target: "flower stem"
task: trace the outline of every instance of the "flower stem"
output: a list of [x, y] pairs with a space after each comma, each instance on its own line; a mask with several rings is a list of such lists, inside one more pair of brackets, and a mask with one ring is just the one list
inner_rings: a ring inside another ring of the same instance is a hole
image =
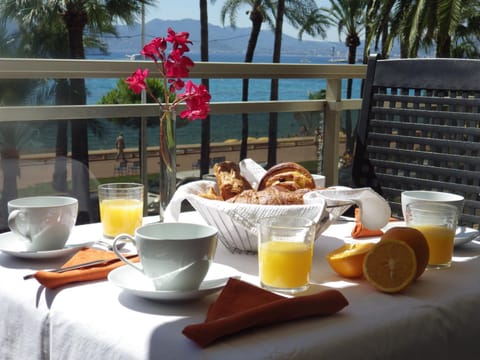
[[[174, 139], [172, 139], [172, 131], [171, 127], [172, 125], [170, 119], [171, 114], [170, 111], [163, 111], [160, 120], [160, 154], [163, 161], [169, 171], [172, 171], [172, 168], [169, 157], [168, 152], [170, 145]], [[166, 130], [167, 134], [164, 134]], [[167, 122], [165, 125], [165, 120]]]

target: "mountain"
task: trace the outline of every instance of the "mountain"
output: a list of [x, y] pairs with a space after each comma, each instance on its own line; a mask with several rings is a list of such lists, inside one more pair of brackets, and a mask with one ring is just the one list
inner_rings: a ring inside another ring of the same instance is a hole
[[[217, 54], [245, 54], [250, 34], [250, 28], [240, 28], [222, 27], [209, 24], [209, 52], [210, 56]], [[347, 50], [344, 44], [338, 42], [322, 41], [301, 41], [293, 37], [284, 34], [282, 41], [282, 54], [289, 55], [311, 55], [331, 57], [333, 49], [337, 49], [335, 56], [345, 56]], [[200, 21], [191, 19], [177, 20], [167, 20], [153, 19], [145, 24], [145, 39], [146, 43], [156, 36], [165, 36], [169, 27], [178, 32], [184, 31], [189, 32], [193, 44], [190, 49], [192, 53], [200, 53]], [[138, 53], [141, 47], [141, 24], [136, 24], [130, 27], [123, 25], [117, 27], [119, 38], [109, 37], [104, 38], [110, 52], [115, 53], [134, 54]], [[259, 55], [269, 55], [273, 53], [274, 34], [270, 29], [262, 31], [259, 37], [255, 53]]]

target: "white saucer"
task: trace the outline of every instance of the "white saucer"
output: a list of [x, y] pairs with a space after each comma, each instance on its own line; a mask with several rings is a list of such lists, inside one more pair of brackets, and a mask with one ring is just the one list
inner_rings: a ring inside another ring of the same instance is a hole
[[161, 291], [154, 288], [153, 282], [138, 271], [127, 265], [115, 269], [110, 272], [108, 276], [108, 280], [115, 285], [121, 288], [128, 293], [144, 298], [161, 301], [190, 300], [206, 296], [218, 291], [224, 287], [230, 277], [234, 277], [239, 278], [239, 272], [233, 268], [222, 264], [212, 263], [204, 280], [198, 290], [180, 291]]
[[93, 242], [85, 243], [71, 243], [67, 242], [66, 246], [62, 249], [46, 251], [31, 251], [27, 250], [25, 242], [19, 239], [16, 235], [11, 232], [8, 232], [0, 234], [0, 251], [8, 255], [20, 258], [29, 259], [52, 259], [73, 254], [83, 247], [91, 245]]
[[[456, 232], [454, 240], [454, 245], [455, 247], [463, 245], [471, 241], [475, 238], [480, 235], [480, 233], [478, 230], [468, 227], [462, 226], [458, 226]], [[385, 231], [392, 227], [399, 226], [405, 226], [405, 221], [394, 221], [396, 222], [391, 222], [382, 229]]]
[[476, 237], [480, 235], [479, 231], [475, 229], [463, 226], [458, 226], [457, 229], [454, 240], [454, 245], [456, 246], [460, 246], [469, 242], [476, 238]]

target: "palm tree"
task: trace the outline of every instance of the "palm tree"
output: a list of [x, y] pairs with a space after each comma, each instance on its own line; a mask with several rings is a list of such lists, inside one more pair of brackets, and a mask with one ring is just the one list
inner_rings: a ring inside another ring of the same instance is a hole
[[460, 21], [453, 36], [451, 46], [451, 56], [458, 58], [480, 58], [479, 40], [480, 36], [480, 5], [477, 0], [473, 1], [473, 0], [463, 5], [462, 10], [462, 17], [464, 20]]
[[[367, 7], [367, 0], [330, 0], [331, 5], [330, 14], [330, 24], [337, 26], [338, 33], [340, 38], [342, 33], [345, 34], [345, 44], [348, 49], [348, 64], [355, 64], [357, 55], [357, 48], [360, 44], [360, 35], [364, 27], [365, 11]], [[345, 131], [347, 139], [346, 147], [348, 152], [353, 152], [354, 138], [352, 125], [351, 112], [347, 110], [346, 117], [346, 127]], [[347, 92], [346, 96], [349, 100], [352, 96], [353, 79], [347, 79]]]
[[[445, 0], [431, 1], [419, 0], [415, 13], [415, 21], [411, 29], [410, 44], [410, 56], [416, 55], [420, 46], [430, 46], [434, 44], [436, 49], [436, 57], [451, 57], [452, 45], [457, 31], [461, 32], [467, 29], [477, 39], [472, 39], [478, 42], [480, 32], [478, 28], [465, 26], [471, 19], [474, 24], [478, 24], [478, 12], [480, 8], [478, 1], [468, 0]], [[466, 33], [462, 35], [469, 37]]]
[[365, 62], [373, 43], [377, 53], [379, 48], [382, 58], [387, 58], [393, 46], [394, 41], [398, 40], [400, 44], [401, 57], [406, 57], [408, 48], [407, 44], [408, 34], [406, 34], [407, 30], [403, 25], [411, 12], [412, 2], [408, 0], [403, 1], [391, 0], [382, 1], [374, 0], [367, 9], [365, 42], [364, 61]]
[[[263, 22], [267, 21], [272, 24], [272, 20], [267, 13], [264, 0], [245, 0], [243, 1], [227, 0], [221, 10], [221, 15], [222, 23], [225, 24], [225, 19], [228, 14], [229, 16], [230, 25], [235, 29], [237, 15], [241, 5], [246, 5], [251, 7], [251, 9], [247, 11], [249, 18], [252, 23], [252, 27], [245, 55], [244, 62], [252, 63], [256, 46]], [[240, 154], [240, 160], [241, 160], [247, 157], [248, 136], [249, 131], [248, 122], [248, 114], [242, 114], [242, 134]], [[247, 78], [242, 80], [242, 101], [248, 101], [249, 85], [249, 79]], [[217, 0], [211, 0], [212, 4]]]
[[[150, 4], [152, 0], [74, 0], [70, 1], [56, 0], [3, 0], [0, 6], [0, 12], [5, 19], [12, 19], [28, 28], [48, 21], [57, 22], [61, 19], [68, 41], [68, 54], [71, 59], [85, 59], [85, 40], [84, 33], [87, 28], [93, 35], [108, 29], [113, 30], [113, 22], [120, 20], [128, 24], [132, 24], [138, 15], [141, 14], [142, 4]], [[71, 120], [72, 156], [74, 160], [72, 167], [72, 192], [78, 196], [80, 208], [89, 208], [89, 190], [87, 122], [82, 120]], [[86, 104], [85, 79], [69, 79], [69, 96], [70, 104], [77, 105]], [[88, 213], [79, 214], [78, 223], [89, 222]]]
[[[226, 0], [221, 11], [221, 20], [224, 25], [227, 17], [231, 26], [235, 28], [239, 10], [242, 6], [246, 6], [250, 9], [246, 12], [252, 24], [252, 26], [245, 55], [244, 62], [252, 63], [256, 46], [263, 22], [267, 22], [272, 30], [275, 30], [277, 2], [269, 0]], [[300, 39], [304, 33], [314, 36], [319, 34], [323, 39], [326, 35], [325, 29], [326, 19], [321, 20], [317, 17], [317, 21], [312, 21], [312, 14], [316, 13], [318, 9], [315, 1], [309, 0], [285, 0], [284, 3], [285, 10], [284, 15], [293, 26], [300, 29], [299, 34]], [[247, 158], [248, 134], [248, 114], [242, 114], [242, 137], [240, 155], [240, 160]], [[248, 101], [249, 87], [249, 79], [243, 79], [242, 84], [242, 101]], [[213, 4], [217, 0], [211, 0]]]
[[478, 53], [478, 41], [480, 37], [480, 18], [479, 14], [480, 6], [477, 0], [444, 0], [434, 1], [418, 0], [414, 1], [406, 0], [390, 0], [386, 1], [374, 1], [376, 12], [373, 17], [373, 34], [367, 41], [369, 45], [374, 37], [376, 43], [381, 38], [383, 42], [382, 54], [385, 58], [391, 49], [394, 41], [398, 40], [400, 44], [401, 57], [416, 57], [420, 48], [430, 49], [435, 48], [437, 57], [476, 57]]
[[[328, 21], [319, 10], [315, 4], [307, 1], [301, 3], [297, 1], [293, 3], [286, 0], [280, 0], [276, 2], [276, 8], [274, 12], [276, 16], [275, 27], [275, 36], [272, 63], [279, 63], [281, 55], [281, 47], [283, 28], [283, 19], [285, 15], [292, 25], [300, 29], [299, 34], [300, 39], [304, 32], [310, 35], [318, 35], [325, 37], [326, 34], [325, 27]], [[278, 113], [270, 113], [269, 120], [269, 131], [267, 167], [271, 167], [277, 163], [276, 154], [276, 150], [278, 122]], [[279, 84], [278, 79], [271, 79], [271, 91], [270, 100], [278, 100], [278, 88]]]

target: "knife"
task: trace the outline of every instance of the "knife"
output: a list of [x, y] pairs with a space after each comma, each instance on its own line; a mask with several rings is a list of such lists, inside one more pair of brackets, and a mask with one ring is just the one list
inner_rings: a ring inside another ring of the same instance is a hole
[[[68, 271], [89, 267], [100, 265], [108, 265], [110, 264], [121, 260], [117, 258], [113, 258], [115, 259], [97, 260], [91, 261], [66, 267], [49, 270], [44, 270], [48, 272], [61, 273]], [[25, 275], [22, 279], [27, 280], [33, 278], [36, 273], [30, 273], [32, 274]], [[124, 257], [128, 259], [137, 256], [137, 254], [132, 254]]]

